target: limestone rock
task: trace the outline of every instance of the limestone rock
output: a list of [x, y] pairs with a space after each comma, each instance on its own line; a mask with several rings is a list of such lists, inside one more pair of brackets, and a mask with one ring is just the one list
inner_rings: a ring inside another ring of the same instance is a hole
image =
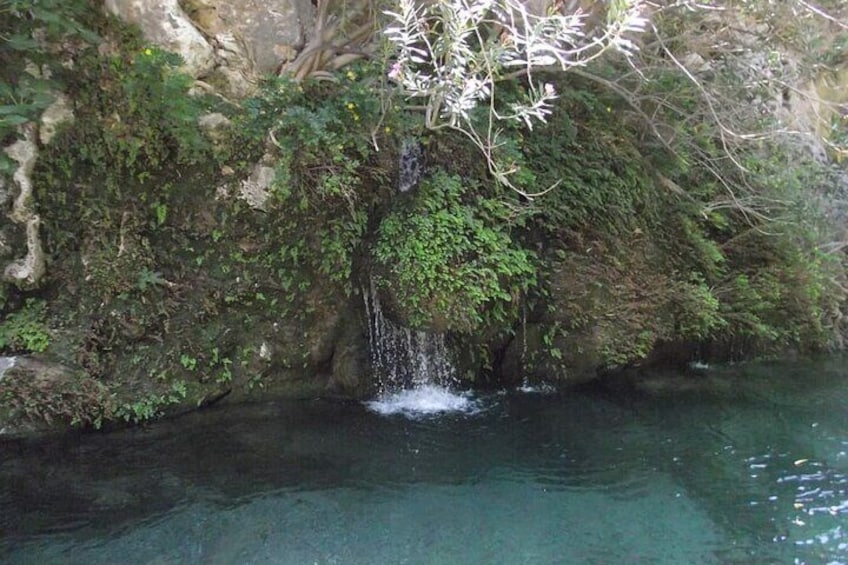
[[184, 4], [191, 20], [210, 38], [219, 66], [217, 72], [227, 81], [230, 95], [240, 98], [251, 94], [262, 76], [276, 73], [282, 64], [293, 59], [306, 42], [306, 30], [312, 28], [315, 9], [310, 0], [187, 0]]
[[39, 138], [40, 142], [44, 145], [48, 145], [56, 135], [60, 126], [73, 121], [74, 117], [73, 111], [67, 96], [59, 93], [53, 103], [45, 110], [40, 119]]
[[215, 112], [201, 116], [198, 121], [199, 126], [209, 139], [216, 143], [226, 140], [230, 129], [232, 125], [231, 121], [227, 117], [220, 113]]
[[13, 180], [18, 189], [12, 209], [10, 218], [17, 223], [23, 223], [27, 221], [31, 212], [31, 203], [33, 195], [33, 189], [31, 177], [37, 157], [38, 150], [35, 141], [35, 128], [31, 126], [25, 129], [24, 138], [16, 141], [4, 149], [6, 154], [19, 165], [13, 175]]
[[203, 31], [216, 39], [222, 49], [237, 52], [241, 50], [248, 56], [255, 72], [261, 74], [273, 73], [292, 51], [303, 46], [305, 42], [305, 29], [311, 26], [314, 8], [309, 0], [189, 0], [188, 9], [194, 20]]
[[215, 66], [215, 58], [212, 48], [180, 7], [178, 0], [105, 0], [105, 7], [109, 12], [125, 21], [138, 25], [147, 40], [163, 48], [181, 55], [185, 62], [184, 69], [187, 73], [197, 78], [207, 75]]
[[274, 168], [260, 163], [254, 166], [249, 177], [242, 182], [239, 191], [239, 198], [245, 201], [251, 208], [262, 211], [267, 211], [268, 202], [271, 196], [271, 186], [275, 177], [275, 172]]
[[7, 265], [4, 271], [4, 280], [11, 282], [20, 288], [25, 289], [35, 288], [38, 284], [46, 271], [45, 255], [42, 247], [39, 233], [40, 221], [38, 216], [34, 215], [26, 222], [27, 254], [23, 257]]
[[22, 129], [23, 137], [4, 149], [6, 154], [19, 165], [13, 175], [13, 181], [17, 188], [17, 193], [9, 217], [13, 222], [25, 230], [27, 250], [26, 255], [6, 266], [3, 273], [3, 279], [25, 289], [36, 288], [45, 272], [46, 264], [39, 233], [40, 217], [34, 213], [32, 175], [38, 153], [36, 141], [37, 131], [35, 124], [29, 124]]

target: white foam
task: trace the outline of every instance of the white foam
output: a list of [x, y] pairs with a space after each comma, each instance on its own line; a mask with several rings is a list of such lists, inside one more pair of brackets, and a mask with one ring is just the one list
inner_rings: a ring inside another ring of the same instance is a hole
[[448, 388], [430, 384], [426, 384], [413, 388], [390, 393], [365, 403], [370, 410], [384, 416], [400, 414], [412, 418], [451, 413], [460, 413], [473, 414], [480, 410], [479, 403], [471, 397], [470, 393], [461, 393], [453, 391]]
[[552, 394], [558, 391], [553, 385], [543, 383], [535, 385], [531, 385], [526, 382], [520, 386], [516, 390], [519, 392], [527, 394]]

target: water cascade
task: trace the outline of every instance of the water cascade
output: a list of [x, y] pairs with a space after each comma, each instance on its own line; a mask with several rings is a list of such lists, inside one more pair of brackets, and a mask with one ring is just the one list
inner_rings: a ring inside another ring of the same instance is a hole
[[377, 398], [367, 404], [371, 409], [382, 414], [393, 414], [400, 413], [411, 416], [457, 411], [467, 412], [475, 409], [475, 404], [467, 394], [454, 392], [457, 383], [456, 372], [444, 334], [420, 331], [398, 325], [385, 316], [372, 278], [369, 287], [363, 293], [368, 324], [370, 360], [378, 381]]

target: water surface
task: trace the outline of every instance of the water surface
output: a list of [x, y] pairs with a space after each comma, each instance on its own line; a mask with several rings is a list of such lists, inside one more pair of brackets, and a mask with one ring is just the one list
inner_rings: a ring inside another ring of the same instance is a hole
[[848, 358], [832, 357], [808, 362], [763, 364], [707, 370], [695, 376], [649, 376], [641, 387], [603, 387], [559, 393], [509, 391], [468, 399], [472, 410], [410, 418], [408, 410], [380, 415], [363, 404], [318, 401], [215, 408], [172, 421], [115, 433], [0, 443], [0, 562], [9, 563], [848, 563]]

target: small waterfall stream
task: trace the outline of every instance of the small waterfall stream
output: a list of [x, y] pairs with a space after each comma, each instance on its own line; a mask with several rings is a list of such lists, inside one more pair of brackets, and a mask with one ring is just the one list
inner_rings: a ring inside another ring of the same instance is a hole
[[370, 360], [378, 381], [378, 393], [376, 399], [367, 403], [370, 408], [381, 414], [393, 414], [400, 413], [410, 416], [456, 411], [470, 411], [476, 409], [476, 405], [467, 394], [454, 392], [457, 381], [456, 372], [444, 334], [426, 332], [401, 326], [393, 322], [384, 315], [373, 278], [363, 293], [368, 321]]
[[[378, 385], [377, 398], [367, 403], [368, 407], [382, 415], [401, 414], [412, 417], [450, 412], [477, 412], [477, 404], [468, 394], [455, 392], [458, 382], [456, 369], [451, 359], [451, 353], [444, 334], [421, 331], [398, 325], [385, 316], [379, 299], [374, 278], [370, 277], [368, 288], [363, 289], [366, 315], [368, 320], [370, 360]], [[403, 194], [415, 189], [423, 173], [422, 149], [418, 139], [405, 139], [402, 145], [398, 165], [399, 176], [398, 191]]]

